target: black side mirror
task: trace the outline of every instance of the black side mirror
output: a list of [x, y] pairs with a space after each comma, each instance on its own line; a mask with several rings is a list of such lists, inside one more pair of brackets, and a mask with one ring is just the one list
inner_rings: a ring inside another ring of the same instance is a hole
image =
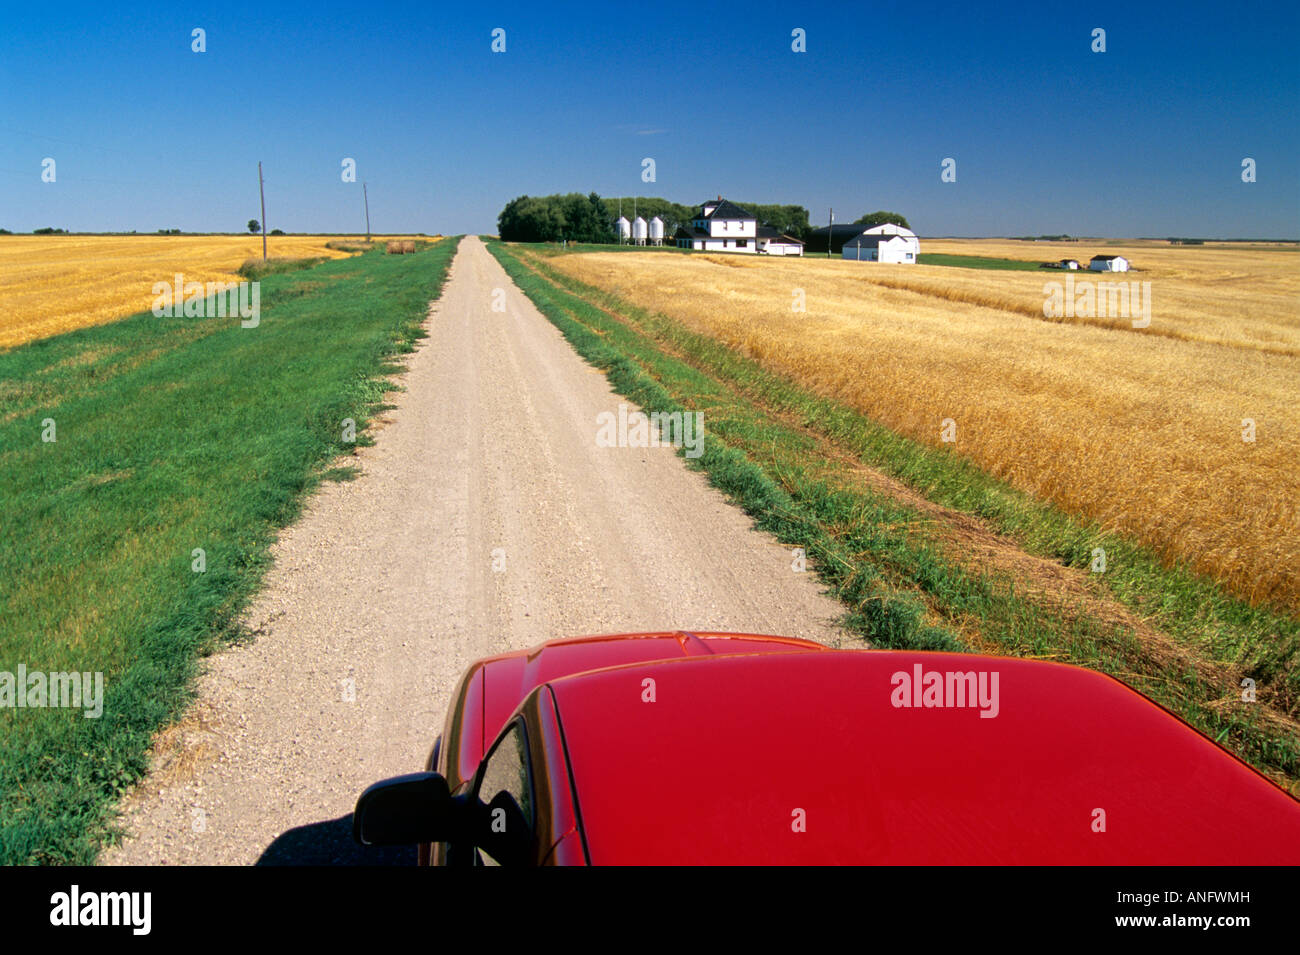
[[371, 785], [359, 797], [353, 815], [353, 838], [362, 845], [404, 845], [424, 843], [458, 841], [462, 827], [460, 806], [450, 793], [446, 780], [436, 773], [424, 772], [391, 778]]

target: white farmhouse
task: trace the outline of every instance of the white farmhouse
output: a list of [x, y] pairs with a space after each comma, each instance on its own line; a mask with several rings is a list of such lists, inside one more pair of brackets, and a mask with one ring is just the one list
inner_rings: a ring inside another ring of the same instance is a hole
[[886, 223], [868, 229], [861, 234], [845, 242], [841, 253], [844, 259], [900, 264], [916, 264], [920, 253], [919, 239], [911, 230], [893, 223]]
[[716, 201], [705, 202], [696, 211], [689, 225], [680, 226], [674, 236], [677, 247], [699, 251], [721, 251], [757, 254], [802, 255], [803, 243], [774, 229], [759, 226], [756, 218], [737, 205], [719, 197]]
[[1126, 272], [1130, 270], [1130, 265], [1128, 260], [1122, 256], [1098, 256], [1092, 258], [1088, 269], [1096, 271]]

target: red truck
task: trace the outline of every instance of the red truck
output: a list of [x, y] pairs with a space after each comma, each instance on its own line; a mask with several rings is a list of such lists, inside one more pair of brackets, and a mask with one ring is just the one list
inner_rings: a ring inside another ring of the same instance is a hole
[[416, 844], [422, 864], [890, 864], [1280, 865], [1300, 863], [1300, 802], [1161, 707], [1114, 678], [1069, 665], [980, 655], [870, 650], [834, 650], [802, 640], [743, 634], [665, 632], [574, 638], [479, 661], [463, 676], [427, 771], [377, 783], [361, 795], [354, 814], [354, 837], [363, 844]]

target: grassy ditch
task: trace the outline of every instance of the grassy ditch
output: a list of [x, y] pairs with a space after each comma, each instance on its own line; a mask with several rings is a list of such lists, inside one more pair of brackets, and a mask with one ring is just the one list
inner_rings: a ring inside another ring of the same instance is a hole
[[198, 657], [239, 636], [237, 617], [260, 582], [276, 530], [296, 518], [306, 492], [327, 474], [331, 460], [352, 446], [344, 441], [344, 419], [354, 419], [359, 443], [366, 443], [363, 428], [393, 386], [394, 356], [413, 350], [429, 303], [443, 285], [456, 244], [451, 238], [413, 256], [388, 256], [375, 252], [262, 278], [260, 322], [243, 328], [239, 318], [157, 318], [147, 313], [49, 338], [0, 353], [0, 615], [0, 671], [103, 673], [102, 716], [86, 719], [81, 709], [0, 707], [0, 863], [89, 863], [110, 833], [115, 799], [146, 770], [151, 736], [184, 708]]

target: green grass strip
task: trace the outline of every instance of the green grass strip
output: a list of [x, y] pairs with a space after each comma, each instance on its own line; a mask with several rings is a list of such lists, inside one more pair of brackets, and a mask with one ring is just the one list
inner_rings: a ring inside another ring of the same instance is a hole
[[1038, 262], [972, 255], [935, 253], [920, 253], [917, 260], [920, 265], [932, 265], [978, 269], [1001, 270], [1049, 271], [1042, 268]]
[[[376, 252], [262, 278], [260, 325], [242, 329], [239, 318], [157, 318], [148, 313], [0, 352], [0, 666], [0, 671], [102, 671], [105, 712], [96, 720], [69, 709], [0, 709], [0, 863], [90, 863], [112, 830], [114, 800], [145, 771], [152, 734], [178, 716], [189, 699], [198, 657], [239, 635], [237, 621], [268, 565], [268, 548], [336, 455], [346, 451], [343, 419], [354, 419], [358, 436], [393, 385], [394, 357], [414, 349], [428, 305], [443, 285], [457, 242], [451, 238], [415, 255], [389, 256]], [[204, 572], [195, 571], [198, 548], [204, 552]], [[52, 420], [56, 441], [41, 440]]]

